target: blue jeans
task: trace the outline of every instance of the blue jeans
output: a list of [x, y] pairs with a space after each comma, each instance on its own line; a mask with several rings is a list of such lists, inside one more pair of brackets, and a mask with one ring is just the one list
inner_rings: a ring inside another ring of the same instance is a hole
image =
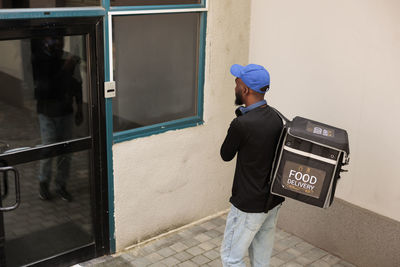
[[[73, 118], [72, 114], [60, 117], [48, 117], [42, 114], [38, 114], [41, 134], [42, 144], [50, 144], [58, 142], [65, 141], [71, 138], [72, 134]], [[58, 189], [66, 185], [66, 181], [69, 176], [69, 173], [71, 157], [70, 154], [64, 154], [56, 157], [56, 171], [55, 182], [57, 190]], [[53, 158], [47, 158], [40, 161], [39, 179], [41, 183], [45, 183], [49, 184], [52, 174], [52, 166]]]
[[227, 219], [223, 242], [221, 248], [221, 257], [223, 266], [246, 266], [244, 260], [244, 259], [248, 250], [250, 259], [252, 266], [269, 266], [269, 264], [273, 248], [274, 240], [274, 236], [276, 225], [278, 212], [281, 205], [279, 205], [271, 210], [267, 213], [248, 213], [241, 211], [232, 205], [229, 213]]

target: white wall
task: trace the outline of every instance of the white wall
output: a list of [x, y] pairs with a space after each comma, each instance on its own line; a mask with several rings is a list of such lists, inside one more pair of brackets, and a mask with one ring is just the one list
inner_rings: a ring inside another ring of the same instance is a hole
[[238, 63], [243, 64], [248, 61], [250, 8], [248, 0], [219, 0], [210, 2], [207, 22], [206, 63], [204, 95], [204, 125], [151, 136], [117, 144], [113, 146], [115, 198], [115, 218], [117, 250], [171, 228], [175, 228], [227, 208], [233, 178], [234, 162], [226, 163], [220, 159], [219, 150], [230, 122], [234, 116], [234, 79], [229, 72], [231, 64]]
[[251, 9], [250, 62], [264, 64], [271, 74], [271, 89], [267, 96], [271, 104], [290, 117], [300, 115], [346, 129], [350, 138], [351, 160], [348, 173], [343, 175], [339, 183], [336, 196], [354, 204], [391, 218], [400, 221], [400, 177], [398, 165], [400, 161], [400, 144], [398, 140], [400, 129], [400, 82], [400, 15], [400, 0], [338, 0], [334, 1], [308, 0], [253, 0]]

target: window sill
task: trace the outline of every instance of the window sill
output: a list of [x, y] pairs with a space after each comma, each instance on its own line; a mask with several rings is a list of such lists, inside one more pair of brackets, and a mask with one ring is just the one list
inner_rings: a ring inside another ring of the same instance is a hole
[[203, 124], [202, 118], [198, 116], [186, 118], [171, 121], [142, 127], [136, 129], [128, 130], [120, 132], [113, 133], [113, 143], [118, 143], [138, 138], [143, 137], [149, 136], [166, 132], [172, 130], [182, 129], [197, 126]]

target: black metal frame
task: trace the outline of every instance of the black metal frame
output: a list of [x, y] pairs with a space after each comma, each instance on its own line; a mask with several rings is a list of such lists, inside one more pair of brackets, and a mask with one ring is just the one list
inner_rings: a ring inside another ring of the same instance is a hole
[[[60, 18], [16, 20], [0, 20], [0, 40], [9, 40], [59, 34], [64, 35], [86, 35], [88, 47], [88, 64], [90, 71], [89, 95], [91, 105], [89, 115], [91, 119], [90, 131], [91, 136], [64, 142], [27, 149], [11, 153], [0, 154], [0, 165], [9, 166], [55, 156], [62, 154], [92, 149], [91, 168], [92, 177], [90, 179], [91, 196], [94, 236], [95, 242], [91, 245], [76, 249], [33, 264], [42, 266], [69, 265], [98, 256], [110, 253], [109, 236], [107, 163], [106, 150], [106, 123], [105, 100], [103, 96], [104, 82], [103, 33], [103, 17], [84, 17], [82, 18]], [[0, 243], [4, 236], [2, 214], [0, 214]], [[1, 262], [1, 250], [0, 252], [0, 264]]]

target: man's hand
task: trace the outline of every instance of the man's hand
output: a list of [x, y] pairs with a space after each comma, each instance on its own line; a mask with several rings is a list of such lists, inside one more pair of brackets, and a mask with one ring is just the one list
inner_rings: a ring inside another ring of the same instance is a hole
[[69, 57], [65, 60], [64, 64], [63, 69], [67, 71], [73, 71], [76, 65], [80, 62], [80, 58], [76, 56], [67, 56]]

